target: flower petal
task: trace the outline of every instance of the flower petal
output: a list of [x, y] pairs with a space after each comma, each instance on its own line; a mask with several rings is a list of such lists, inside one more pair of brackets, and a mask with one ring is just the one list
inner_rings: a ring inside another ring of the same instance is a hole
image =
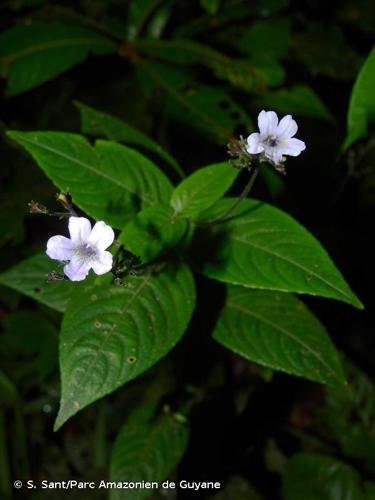
[[97, 257], [91, 264], [93, 270], [97, 275], [101, 275], [106, 273], [110, 271], [112, 267], [113, 263], [113, 257], [111, 253], [107, 251], [103, 251], [99, 253]]
[[114, 240], [114, 232], [112, 228], [103, 221], [98, 221], [94, 226], [88, 239], [88, 243], [93, 246], [100, 250], [104, 250], [112, 244]]
[[275, 135], [276, 137], [277, 133], [278, 119], [277, 114], [273, 111], [269, 111], [267, 112], [263, 110], [258, 114], [258, 125], [261, 135], [266, 137]]
[[70, 260], [72, 255], [72, 244], [71, 240], [63, 236], [58, 235], [52, 237], [47, 241], [47, 245], [46, 254], [52, 259], [64, 261], [65, 260]]
[[69, 217], [69, 230], [72, 242], [75, 243], [85, 243], [87, 242], [91, 232], [91, 225], [90, 221], [86, 218], [82, 217]]
[[286, 115], [286, 116], [282, 118], [277, 128], [277, 135], [286, 139], [293, 137], [296, 133], [298, 129], [297, 123], [293, 119], [291, 115]]
[[80, 281], [84, 280], [87, 276], [91, 266], [89, 262], [76, 259], [73, 257], [70, 263], [64, 266], [64, 272], [67, 277], [72, 281]]
[[282, 148], [282, 154], [293, 156], [298, 156], [302, 151], [306, 149], [306, 145], [303, 141], [296, 138], [291, 138], [286, 141]]
[[258, 154], [264, 151], [264, 147], [260, 141], [260, 134], [258, 133], [252, 133], [247, 139], [248, 146], [246, 149], [249, 154]]

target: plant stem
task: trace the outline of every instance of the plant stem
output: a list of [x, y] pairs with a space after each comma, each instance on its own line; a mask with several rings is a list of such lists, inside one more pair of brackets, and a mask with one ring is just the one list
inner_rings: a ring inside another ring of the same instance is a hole
[[222, 222], [230, 216], [239, 205], [242, 201], [248, 195], [252, 188], [254, 184], [259, 171], [259, 168], [256, 166], [254, 169], [250, 178], [244, 189], [233, 204], [221, 215], [204, 223], [205, 227], [207, 225], [219, 224], [218, 223]]

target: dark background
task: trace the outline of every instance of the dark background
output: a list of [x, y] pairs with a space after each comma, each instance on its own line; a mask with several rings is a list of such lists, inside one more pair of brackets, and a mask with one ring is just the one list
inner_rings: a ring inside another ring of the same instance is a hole
[[[375, 23], [374, 3], [370, 1], [283, 1], [247, 2], [227, 2], [231, 10], [241, 15], [221, 24], [213, 22], [214, 16], [207, 15], [199, 2], [175, 2], [163, 34], [165, 40], [206, 16], [207, 26], [190, 37], [230, 55], [238, 55], [237, 36], [259, 20], [272, 23], [274, 19], [287, 19], [290, 24], [289, 49], [281, 61], [286, 76], [276, 89], [286, 89], [301, 83], [313, 89], [330, 111], [333, 119], [325, 120], [292, 112], [299, 124], [298, 137], [306, 141], [307, 149], [300, 157], [288, 161], [286, 176], [275, 193], [267, 175], [260, 177], [251, 194], [290, 213], [319, 239], [365, 306], [364, 312], [338, 302], [312, 297], [302, 298], [327, 328], [336, 346], [349, 361], [352, 380], [364, 377], [372, 395], [375, 372], [373, 286], [375, 174], [371, 136], [355, 144], [348, 153], [339, 153], [346, 134], [346, 117], [351, 90], [358, 71], [372, 47]], [[250, 482], [263, 499], [280, 499], [282, 478], [288, 458], [300, 451], [316, 451], [345, 461], [355, 468], [363, 480], [374, 480], [375, 470], [370, 451], [354, 454], [332, 434], [332, 428], [342, 425], [337, 410], [326, 402], [329, 397], [322, 386], [280, 373], [272, 374], [226, 351], [209, 338], [224, 297], [224, 286], [198, 276], [198, 306], [186, 337], [162, 363], [175, 377], [175, 387], [165, 400], [173, 407], [185, 396], [190, 385], [196, 392], [191, 414], [191, 442], [179, 469], [178, 478], [221, 481], [228, 489], [227, 498], [251, 498]], [[49, 236], [63, 232], [63, 222], [28, 214], [27, 204], [32, 198], [54, 208], [56, 190], [27, 154], [10, 142], [3, 133], [5, 129], [80, 131], [79, 112], [72, 102], [76, 100], [119, 117], [147, 133], [172, 153], [186, 173], [226, 157], [225, 140], [217, 140], [196, 126], [193, 119], [180, 122], [167, 112], [165, 93], [157, 87], [150, 96], [141, 87], [132, 63], [116, 55], [98, 57], [90, 56], [87, 61], [50, 81], [21, 95], [5, 97], [6, 79], [0, 81], [1, 110], [0, 177], [3, 190], [0, 207], [0, 271], [41, 250]], [[127, 414], [136, 404], [141, 385], [152, 378], [152, 371], [76, 415], [55, 435], [52, 430], [59, 399], [57, 340], [60, 316], [9, 289], [0, 288], [0, 319], [4, 328], [0, 338], [0, 357], [3, 370], [17, 389], [21, 403], [15, 408], [5, 405], [0, 413], [11, 477], [57, 480], [64, 478], [105, 479], [111, 444]], [[268, 88], [246, 92], [215, 78], [206, 67], [195, 65], [185, 70], [192, 80], [226, 89], [256, 123], [260, 97], [266, 110]], [[0, 27], [3, 31], [26, 17], [55, 19], [54, 3], [13, 1], [0, 4]], [[108, 17], [126, 23], [128, 2], [79, 2], [64, 2], [63, 6], [87, 18], [103, 21]], [[66, 498], [63, 491], [24, 494], [29, 498]], [[375, 409], [368, 409], [368, 439], [373, 439]], [[244, 180], [242, 173], [231, 192], [239, 193]], [[233, 135], [252, 133], [240, 125], [233, 129]], [[356, 424], [359, 418], [353, 413], [346, 422], [349, 427]], [[178, 498], [191, 498], [192, 492], [180, 492]], [[208, 498], [211, 493], [196, 493], [193, 498]], [[369, 451], [375, 443], [367, 440]]]

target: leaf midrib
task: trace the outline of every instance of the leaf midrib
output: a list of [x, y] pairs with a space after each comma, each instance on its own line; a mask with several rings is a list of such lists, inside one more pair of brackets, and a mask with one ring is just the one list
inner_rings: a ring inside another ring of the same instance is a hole
[[[99, 345], [94, 356], [93, 355], [89, 365], [86, 369], [84, 378], [80, 382], [80, 386], [84, 386], [87, 380], [91, 375], [91, 371], [97, 360], [99, 355], [102, 353], [107, 343], [112, 337], [117, 328], [119, 323], [119, 319], [114, 323], [112, 328]], [[153, 276], [151, 272], [149, 273], [140, 284], [133, 294], [129, 299], [125, 301], [118, 314], [119, 318], [123, 318], [133, 303], [138, 297], [141, 293], [143, 289], [147, 286]], [[107, 383], [104, 380], [102, 387]], [[75, 344], [73, 344], [70, 349], [71, 351]], [[69, 398], [72, 400], [75, 398], [71, 397]], [[76, 341], [79, 342], [79, 339]]]
[[278, 258], [302, 270], [310, 275], [315, 277], [322, 282], [343, 296], [353, 304], [353, 297], [350, 293], [349, 295], [345, 292], [318, 274], [314, 271], [290, 259], [289, 258], [267, 248], [244, 239], [230, 235], [229, 234], [229, 238], [247, 245], [251, 246], [268, 254]]
[[[42, 144], [27, 137], [21, 136], [21, 141], [31, 144], [63, 158], [71, 162], [81, 166], [94, 173], [108, 180], [114, 184], [122, 188], [128, 192], [132, 195], [136, 196], [144, 202], [152, 206], [152, 203], [149, 198], [143, 196], [138, 192], [131, 190], [127, 185], [120, 182], [115, 178], [108, 175], [89, 164], [79, 160], [71, 156], [60, 151], [50, 147], [45, 144]], [[92, 148], [94, 153], [96, 153], [96, 150]]]
[[[176, 209], [175, 214], [179, 214], [186, 213], [186, 209], [191, 209], [191, 205], [195, 200], [195, 199], [200, 193], [206, 189], [207, 185], [207, 184], [202, 183], [202, 187], [197, 187], [196, 190], [192, 190], [190, 197], [187, 193], [183, 199], [183, 203], [181, 207], [182, 208]], [[179, 200], [181, 200], [181, 196], [180, 195]]]
[[329, 372], [342, 384], [341, 380], [328, 364], [324, 361], [316, 351], [309, 346], [302, 342], [299, 338], [294, 336], [293, 333], [267, 319], [263, 316], [257, 314], [252, 311], [230, 301], [229, 300], [226, 304], [227, 307], [237, 310], [244, 314], [254, 318], [264, 323], [277, 331], [279, 331], [287, 336], [300, 345], [305, 349], [309, 351], [327, 370]]

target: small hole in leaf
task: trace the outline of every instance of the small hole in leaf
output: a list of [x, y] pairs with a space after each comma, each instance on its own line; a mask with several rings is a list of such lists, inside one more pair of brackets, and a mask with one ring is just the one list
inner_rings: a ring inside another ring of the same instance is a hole
[[94, 325], [96, 328], [100, 328], [102, 326], [100, 322], [96, 320], [94, 323]]
[[136, 357], [132, 356], [130, 356], [127, 358], [127, 362], [130, 364], [134, 364], [136, 361]]

